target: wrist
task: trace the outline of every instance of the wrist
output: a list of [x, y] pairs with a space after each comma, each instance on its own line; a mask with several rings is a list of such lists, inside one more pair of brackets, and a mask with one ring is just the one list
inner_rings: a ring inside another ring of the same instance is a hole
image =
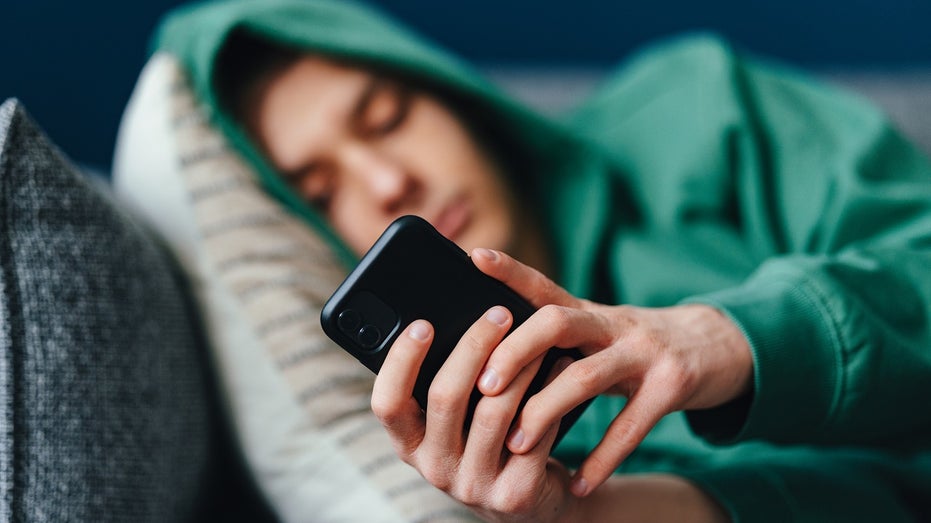
[[699, 404], [687, 405], [686, 408], [711, 408], [726, 404], [750, 394], [753, 389], [753, 379], [754, 365], [753, 356], [748, 339], [740, 327], [722, 309], [706, 304], [695, 303], [680, 306], [695, 311], [693, 318], [695, 329], [692, 333], [693, 339], [701, 340], [704, 347], [715, 350], [704, 351], [707, 364], [706, 384], [702, 387], [706, 394], [700, 394], [694, 399]]

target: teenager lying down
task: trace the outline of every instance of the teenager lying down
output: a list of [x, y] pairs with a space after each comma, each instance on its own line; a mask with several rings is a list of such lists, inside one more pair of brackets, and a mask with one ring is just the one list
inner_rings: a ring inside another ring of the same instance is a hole
[[[424, 478], [489, 521], [908, 521], [931, 513], [931, 410], [913, 407], [931, 378], [931, 162], [894, 130], [879, 111], [861, 100], [782, 69], [760, 64], [712, 36], [681, 37], [633, 56], [575, 112], [557, 122], [538, 115], [503, 95], [460, 61], [379, 14], [345, 2], [273, 0], [205, 4], [179, 10], [162, 26], [157, 47], [179, 56], [220, 127], [256, 168], [267, 190], [351, 260], [361, 256], [390, 222], [402, 214], [419, 214], [470, 253], [478, 269], [506, 283], [540, 310], [506, 337], [513, 317], [499, 306], [475, 321], [431, 386], [426, 412], [411, 398], [412, 386], [436, 326], [421, 320], [411, 323], [393, 345], [372, 392], [372, 410], [391, 437], [398, 457], [417, 469]], [[586, 357], [564, 363], [551, 382], [517, 413], [517, 403], [547, 349], [579, 347]], [[550, 448], [561, 416], [591, 397], [598, 397], [558, 447]], [[483, 396], [469, 425], [465, 413], [470, 393], [477, 385]]]

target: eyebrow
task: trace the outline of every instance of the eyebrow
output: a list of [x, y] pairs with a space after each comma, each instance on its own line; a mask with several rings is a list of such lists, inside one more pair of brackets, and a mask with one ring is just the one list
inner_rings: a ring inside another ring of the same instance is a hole
[[360, 96], [357, 97], [356, 103], [350, 115], [350, 122], [356, 122], [363, 118], [366, 110], [379, 90], [385, 87], [387, 83], [384, 79], [378, 76], [372, 76], [365, 88], [363, 90]]
[[[373, 75], [356, 99], [349, 114], [348, 122], [351, 126], [364, 115], [366, 109], [379, 89], [383, 88], [386, 82], [383, 78]], [[282, 177], [289, 181], [295, 181], [312, 169], [317, 162], [312, 160], [295, 168], [287, 171], [278, 168]]]

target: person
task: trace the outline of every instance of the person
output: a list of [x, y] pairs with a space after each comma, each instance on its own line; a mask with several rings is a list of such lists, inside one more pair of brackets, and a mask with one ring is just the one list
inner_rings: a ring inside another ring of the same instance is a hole
[[[810, 81], [788, 70], [760, 64], [711, 35], [680, 39], [642, 52], [568, 118], [556, 123], [513, 102], [449, 56], [368, 9], [344, 3], [275, 0], [210, 4], [180, 11], [163, 25], [157, 46], [179, 55], [224, 132], [255, 166], [269, 192], [332, 241], [348, 261], [362, 254], [390, 221], [403, 214], [420, 214], [471, 254], [476, 266], [528, 298], [540, 311], [510, 334], [510, 311], [495, 307], [474, 323], [432, 384], [426, 413], [411, 398], [412, 385], [435, 328], [422, 320], [410, 323], [391, 349], [373, 390], [372, 408], [390, 434], [398, 454], [431, 482], [491, 521], [614, 520], [699, 521], [909, 520], [931, 512], [931, 415], [913, 406], [931, 372], [931, 291], [926, 274], [931, 258], [931, 162], [896, 132], [879, 112], [856, 98]], [[518, 414], [516, 404], [548, 348], [579, 348], [586, 357], [564, 365]], [[558, 448], [551, 449], [557, 422], [571, 407], [598, 396]], [[465, 405], [475, 385], [484, 395], [469, 426], [465, 426]]]

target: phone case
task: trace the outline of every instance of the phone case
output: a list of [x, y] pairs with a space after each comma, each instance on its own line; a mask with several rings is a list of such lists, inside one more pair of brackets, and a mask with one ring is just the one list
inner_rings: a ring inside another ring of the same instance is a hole
[[[414, 391], [415, 399], [425, 408], [430, 382], [467, 329], [494, 305], [501, 305], [509, 309], [514, 318], [512, 330], [536, 312], [528, 302], [505, 285], [481, 272], [462, 249], [435, 230], [427, 221], [415, 216], [403, 216], [392, 223], [327, 302], [321, 312], [321, 323], [326, 334], [375, 373], [379, 371], [388, 350], [401, 331], [415, 319], [427, 319], [434, 327], [434, 340], [422, 366]], [[582, 357], [576, 350], [552, 349], [547, 355], [524, 400], [541, 389], [555, 361], [563, 356]], [[558, 442], [584, 410], [586, 403], [573, 410], [561, 422], [557, 438]], [[482, 395], [474, 388], [470, 402], [470, 412]]]

